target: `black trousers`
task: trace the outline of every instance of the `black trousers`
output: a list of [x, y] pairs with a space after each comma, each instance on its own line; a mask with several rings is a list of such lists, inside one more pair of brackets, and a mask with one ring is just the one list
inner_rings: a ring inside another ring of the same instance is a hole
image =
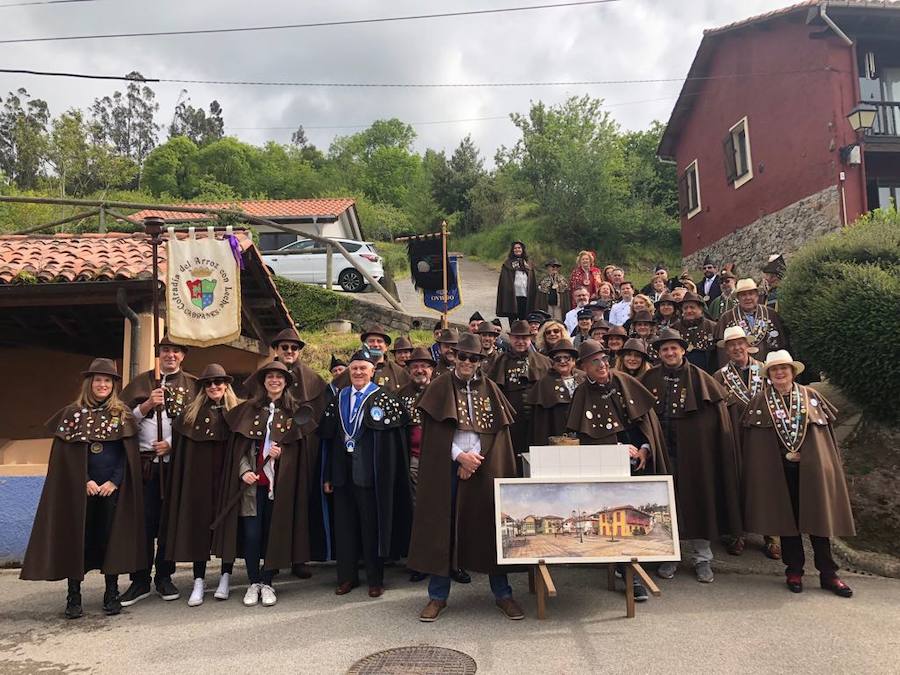
[[240, 517], [240, 526], [246, 567], [250, 583], [261, 583], [271, 586], [274, 577], [275, 569], [264, 569], [260, 572], [260, 560], [264, 559], [270, 533], [274, 501], [268, 498], [268, 486], [256, 486], [256, 516]]
[[338, 583], [358, 583], [358, 559], [363, 558], [365, 565], [367, 582], [370, 587], [383, 586], [384, 560], [379, 556], [378, 545], [377, 503], [374, 488], [365, 488], [353, 485], [349, 477], [344, 486], [334, 488], [335, 532], [335, 542]]
[[527, 297], [516, 296], [516, 300], [517, 316], [509, 318], [511, 323], [514, 320], [522, 320], [526, 318], [528, 313], [527, 305], [528, 301]]
[[[801, 535], [791, 536], [781, 535], [782, 558], [786, 566], [786, 575], [804, 575], [805, 554]], [[838, 568], [831, 551], [830, 538], [813, 535], [808, 535], [814, 554], [814, 563], [822, 579], [829, 579], [836, 576]], [[799, 464], [783, 460], [785, 476], [796, 522], [799, 523]]]
[[85, 560], [85, 572], [95, 569], [102, 569], [114, 518], [118, 495], [117, 490], [107, 497], [95, 496], [88, 496], [86, 500], [85, 525], [85, 546], [84, 550]]
[[[155, 564], [155, 580], [157, 584], [163, 580], [170, 579], [175, 570], [175, 562], [165, 560], [164, 544], [165, 540], [165, 533], [161, 531], [163, 504], [160, 488], [160, 463], [152, 463], [149, 477], [145, 477], [143, 482], [144, 516], [147, 555], [146, 562], [146, 567], [131, 574], [130, 578], [132, 582], [149, 583], [151, 579], [151, 569]], [[166, 479], [171, 478], [168, 473]]]

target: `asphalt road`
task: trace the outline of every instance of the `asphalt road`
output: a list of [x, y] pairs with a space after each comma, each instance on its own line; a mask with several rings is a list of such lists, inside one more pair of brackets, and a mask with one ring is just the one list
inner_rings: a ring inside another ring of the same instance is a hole
[[[71, 622], [62, 618], [66, 583], [21, 582], [13, 570], [0, 571], [0, 673], [342, 673], [363, 656], [392, 647], [426, 644], [459, 649], [476, 659], [479, 673], [846, 673], [897, 673], [900, 653], [900, 580], [845, 574], [857, 595], [845, 600], [818, 589], [815, 576], [807, 576], [808, 588], [802, 595], [791, 595], [784, 587], [778, 564], [765, 561], [758, 552], [747, 552], [762, 573], [742, 574], [719, 571], [713, 585], [699, 585], [685, 568], [671, 582], [661, 582], [662, 597], [638, 606], [636, 619], [624, 619], [624, 594], [605, 591], [605, 570], [582, 567], [552, 568], [560, 596], [550, 600], [548, 620], [535, 620], [535, 602], [523, 574], [512, 575], [513, 589], [527, 612], [525, 621], [509, 622], [494, 608], [485, 577], [478, 575], [470, 586], [454, 585], [448, 609], [435, 624], [421, 624], [415, 617], [426, 601], [424, 584], [409, 584], [401, 568], [388, 569], [386, 596], [373, 600], [359, 589], [343, 597], [333, 596], [334, 568], [317, 566], [313, 579], [302, 581], [282, 576], [275, 582], [280, 601], [273, 608], [242, 607], [243, 585], [226, 602], [215, 601], [208, 590], [206, 603], [194, 609], [186, 606], [190, 572], [181, 568], [176, 577], [184, 598], [169, 604], [154, 596], [110, 619], [99, 613], [103, 581], [93, 572], [85, 586], [86, 617]], [[247, 583], [238, 565], [238, 585]]]

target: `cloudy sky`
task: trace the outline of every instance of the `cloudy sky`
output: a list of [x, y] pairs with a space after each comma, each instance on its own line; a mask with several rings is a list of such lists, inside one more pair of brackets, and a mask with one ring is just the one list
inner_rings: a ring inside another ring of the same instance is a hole
[[[147, 77], [213, 80], [430, 83], [514, 82], [680, 78], [685, 75], [704, 30], [791, 3], [787, 0], [620, 0], [607, 4], [492, 15], [266, 32], [10, 44], [0, 44], [0, 62], [5, 67], [122, 75], [135, 69]], [[350, 134], [380, 118], [398, 117], [416, 125], [418, 150], [430, 147], [450, 150], [469, 132], [489, 160], [500, 144], [512, 145], [517, 135], [506, 114], [527, 111], [531, 99], [554, 103], [585, 93], [605, 99], [616, 119], [627, 129], [641, 129], [655, 119], [666, 120], [680, 89], [680, 82], [580, 86], [459, 89], [355, 89], [232, 86], [167, 83], [153, 85], [160, 104], [159, 122], [168, 125], [175, 105], [185, 87], [193, 104], [205, 107], [212, 98], [222, 103], [228, 133], [249, 142], [289, 141], [291, 130], [302, 123], [313, 143], [325, 149], [336, 134]], [[548, 0], [330, 0], [238, 2], [234, 0], [112, 0], [2, 8], [19, 0], [0, 0], [0, 40], [47, 36], [264, 25], [380, 17], [540, 4]], [[0, 74], [0, 96], [21, 86], [49, 102], [54, 115], [70, 107], [84, 108], [122, 84]]]

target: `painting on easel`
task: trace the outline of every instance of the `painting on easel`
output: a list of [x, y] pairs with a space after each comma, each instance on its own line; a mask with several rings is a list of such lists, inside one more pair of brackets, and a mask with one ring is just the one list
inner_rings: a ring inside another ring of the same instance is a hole
[[680, 552], [672, 477], [668, 475], [605, 479], [545, 479], [523, 478], [495, 479], [495, 492], [498, 564], [576, 563], [653, 562], [680, 560]]

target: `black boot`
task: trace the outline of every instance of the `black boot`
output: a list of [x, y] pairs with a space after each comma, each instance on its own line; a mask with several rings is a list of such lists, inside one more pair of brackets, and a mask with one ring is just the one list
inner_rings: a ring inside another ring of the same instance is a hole
[[68, 579], [68, 589], [65, 616], [68, 619], [73, 619], [80, 618], [83, 614], [82, 602], [80, 588], [82, 582], [72, 579]]
[[108, 616], [120, 614], [122, 606], [119, 600], [119, 594], [117, 582], [119, 575], [105, 575], [106, 587], [103, 600], [103, 610]]

